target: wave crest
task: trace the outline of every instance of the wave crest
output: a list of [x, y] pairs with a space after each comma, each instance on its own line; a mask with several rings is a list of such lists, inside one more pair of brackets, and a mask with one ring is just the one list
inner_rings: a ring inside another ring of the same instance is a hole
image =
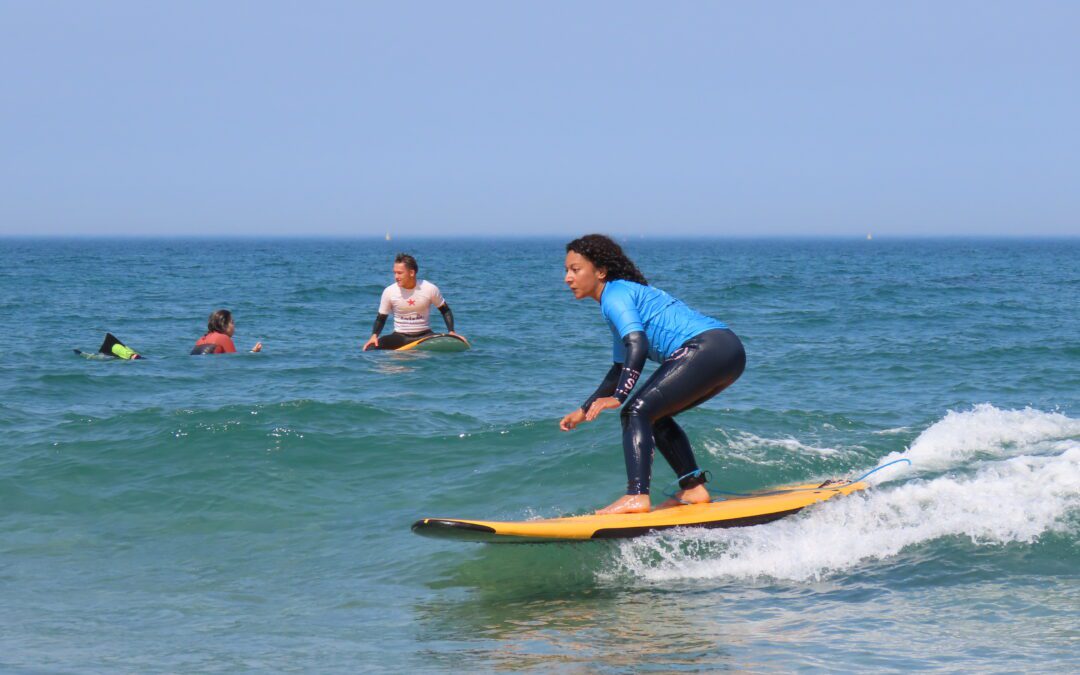
[[964, 466], [965, 472], [929, 478], [913, 477], [906, 482], [813, 506], [797, 516], [764, 526], [733, 530], [673, 531], [621, 543], [616, 561], [602, 576], [637, 579], [650, 583], [679, 579], [736, 579], [769, 578], [799, 581], [814, 580], [873, 561], [893, 558], [909, 547], [949, 537], [962, 537], [977, 545], [1030, 544], [1049, 532], [1070, 532], [1075, 528], [1080, 502], [1080, 422], [1060, 414], [1032, 410], [1001, 410], [983, 404], [968, 412], [951, 412], [920, 435], [906, 453], [893, 453], [890, 458], [906, 456], [920, 469]]

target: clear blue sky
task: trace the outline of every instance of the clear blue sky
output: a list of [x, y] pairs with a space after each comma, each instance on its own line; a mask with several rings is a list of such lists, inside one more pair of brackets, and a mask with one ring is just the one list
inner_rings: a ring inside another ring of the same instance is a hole
[[787, 235], [1080, 235], [1080, 2], [385, 2], [67, 2], [0, 0], [0, 235], [318, 235], [349, 236], [570, 234], [596, 230], [625, 235]]

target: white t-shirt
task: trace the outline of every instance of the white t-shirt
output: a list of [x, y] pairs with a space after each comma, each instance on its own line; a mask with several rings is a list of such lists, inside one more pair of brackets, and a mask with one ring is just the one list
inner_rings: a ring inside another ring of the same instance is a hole
[[394, 322], [394, 332], [409, 334], [422, 333], [431, 330], [429, 318], [432, 307], [441, 307], [445, 302], [438, 288], [433, 284], [425, 280], [420, 280], [413, 289], [404, 289], [396, 283], [389, 286], [383, 291], [378, 312], [385, 315], [393, 314]]

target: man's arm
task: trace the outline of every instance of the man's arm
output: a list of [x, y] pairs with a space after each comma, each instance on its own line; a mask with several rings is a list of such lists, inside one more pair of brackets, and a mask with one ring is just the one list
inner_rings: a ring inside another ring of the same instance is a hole
[[373, 325], [372, 332], [373, 336], [378, 336], [381, 332], [385, 326], [386, 321], [388, 317], [388, 314], [378, 313], [375, 320]]
[[445, 302], [438, 308], [441, 313], [446, 324], [449, 333], [453, 333], [455, 329], [454, 324], [454, 319], [453, 314], [447, 302]]
[[372, 334], [362, 348], [365, 351], [373, 347], [379, 347], [379, 342], [378, 337], [385, 324], [388, 315], [380, 312], [378, 313], [373, 325]]

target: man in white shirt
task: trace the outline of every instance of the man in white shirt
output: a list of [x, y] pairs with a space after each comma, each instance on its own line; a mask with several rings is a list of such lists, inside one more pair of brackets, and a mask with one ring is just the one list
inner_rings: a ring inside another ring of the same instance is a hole
[[[453, 315], [437, 286], [425, 280], [417, 281], [418, 264], [413, 256], [401, 252], [396, 256], [393, 268], [395, 283], [384, 289], [371, 336], [362, 349], [397, 349], [424, 336], [434, 334], [430, 325], [430, 313], [432, 306], [440, 310], [450, 335], [455, 335]], [[379, 334], [391, 312], [394, 317], [394, 332], [380, 339]]]

